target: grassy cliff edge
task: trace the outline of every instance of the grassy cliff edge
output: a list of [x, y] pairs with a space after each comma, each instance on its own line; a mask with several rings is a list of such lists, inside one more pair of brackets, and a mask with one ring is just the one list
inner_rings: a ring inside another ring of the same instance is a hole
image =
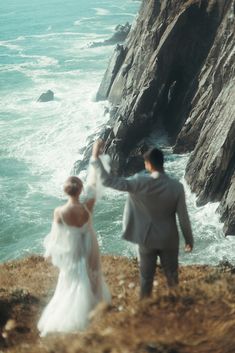
[[0, 265], [0, 348], [1, 352], [18, 353], [54, 353], [143, 353], [147, 352], [166, 353], [235, 353], [235, 268], [228, 264], [223, 264], [217, 267], [197, 265], [191, 266], [181, 266], [180, 271], [180, 285], [176, 292], [169, 293], [160, 269], [159, 268], [155, 283], [153, 297], [148, 300], [139, 302], [138, 297], [139, 289], [138, 266], [137, 261], [115, 256], [102, 256], [103, 269], [113, 297], [112, 307], [100, 304], [91, 315], [91, 324], [85, 332], [68, 334], [53, 334], [43, 338], [39, 337], [36, 325], [42, 310], [52, 295], [57, 279], [57, 270], [53, 267], [40, 256], [32, 256], [24, 259], [13, 261]]

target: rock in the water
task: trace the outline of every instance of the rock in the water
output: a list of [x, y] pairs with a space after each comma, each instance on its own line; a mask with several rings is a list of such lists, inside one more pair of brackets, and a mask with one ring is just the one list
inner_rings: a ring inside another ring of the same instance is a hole
[[54, 99], [54, 92], [50, 90], [49, 90], [46, 92], [41, 94], [39, 98], [38, 97], [38, 102], [44, 102], [53, 101]]

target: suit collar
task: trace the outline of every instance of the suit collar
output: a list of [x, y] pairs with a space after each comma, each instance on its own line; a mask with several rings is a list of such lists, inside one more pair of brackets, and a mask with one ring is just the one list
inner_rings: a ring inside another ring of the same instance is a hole
[[151, 173], [150, 176], [154, 179], [156, 179], [165, 175], [165, 174], [166, 173], [162, 172], [155, 171]]
[[156, 179], [159, 178], [160, 174], [158, 171], [155, 171], [150, 174], [152, 178]]

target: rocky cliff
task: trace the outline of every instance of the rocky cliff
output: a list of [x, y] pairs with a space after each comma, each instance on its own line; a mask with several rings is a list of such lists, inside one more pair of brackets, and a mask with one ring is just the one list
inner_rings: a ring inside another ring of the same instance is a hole
[[114, 171], [120, 174], [127, 171], [132, 172], [142, 167], [138, 157], [145, 146], [143, 140], [150, 132], [160, 126], [166, 129], [176, 153], [192, 152], [186, 171], [186, 178], [192, 189], [198, 196], [198, 203], [201, 205], [211, 201], [220, 201], [219, 211], [224, 222], [224, 234], [235, 234], [235, 84], [235, 0], [144, 0], [137, 19], [124, 45], [119, 45], [115, 50], [97, 94], [97, 99], [108, 99], [112, 105], [110, 122], [111, 128], [105, 149], [112, 155]]

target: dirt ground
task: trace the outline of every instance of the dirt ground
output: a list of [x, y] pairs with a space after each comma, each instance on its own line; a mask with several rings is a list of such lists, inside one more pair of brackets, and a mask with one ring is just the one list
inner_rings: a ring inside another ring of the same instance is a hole
[[0, 265], [0, 352], [19, 353], [187, 353], [235, 353], [235, 268], [226, 262], [217, 267], [201, 266], [186, 266], [180, 268], [180, 285], [176, 292], [169, 292], [167, 288], [160, 268], [158, 268], [153, 295], [151, 299], [140, 302], [138, 298], [139, 290], [138, 265], [136, 260], [131, 261], [125, 258], [110, 256], [102, 256], [103, 270], [112, 294], [112, 306], [107, 306], [102, 303], [94, 310], [89, 328], [85, 332], [68, 334], [52, 334], [40, 339], [36, 326], [37, 322], [43, 309], [53, 293], [57, 278], [57, 271], [40, 256], [32, 256], [22, 260], [10, 262]]

